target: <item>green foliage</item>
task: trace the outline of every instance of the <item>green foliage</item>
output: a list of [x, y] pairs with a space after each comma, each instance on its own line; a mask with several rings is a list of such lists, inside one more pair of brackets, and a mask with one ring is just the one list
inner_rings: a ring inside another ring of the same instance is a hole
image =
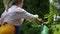
[[49, 13], [49, 9], [50, 11], [49, 7], [50, 3], [49, 5], [49, 0], [44, 0], [46, 1], [42, 0], [37, 0], [39, 1], [35, 0], [25, 0], [24, 4], [24, 8], [29, 12], [33, 14], [38, 14], [40, 18], [43, 18], [45, 14]]
[[[45, 24], [48, 24], [50, 26], [51, 24], [50, 23], [52, 23], [53, 20], [53, 14], [55, 13], [53, 12], [54, 10], [53, 10], [53, 7], [50, 5], [49, 0], [38, 0], [38, 1], [37, 0], [24, 0], [24, 7], [23, 7], [24, 9], [33, 14], [38, 14], [39, 15], [39, 18], [45, 19], [44, 21], [46, 21]], [[35, 21], [30, 22], [26, 20], [24, 21], [24, 23], [20, 26], [21, 34], [40, 34], [41, 33], [41, 25], [38, 25], [38, 23]], [[1, 7], [0, 9], [2, 10], [0, 10], [1, 12], [0, 12], [0, 15], [4, 11], [4, 6], [3, 3], [1, 3], [1, 0], [0, 1], [1, 6], [0, 7]], [[3, 2], [3, 1], [2, 1]], [[47, 18], [47, 19], [46, 18]]]
[[[52, 9], [50, 12], [50, 5], [49, 0], [44, 0], [46, 1], [42, 0], [37, 0], [39, 1], [35, 0], [25, 0], [24, 5], [24, 7], [23, 8], [29, 12], [33, 14], [38, 14], [40, 18], [45, 19], [45, 16], [44, 15], [48, 14], [49, 18], [48, 16], [48, 20], [49, 21], [45, 20], [50, 23], [52, 20], [51, 20], [53, 15], [51, 14], [53, 14]], [[28, 22], [26, 21], [20, 26], [22, 31], [23, 31], [24, 34], [40, 34], [41, 33], [41, 29], [39, 25], [39, 28], [38, 25], [36, 21], [29, 22], [28, 20]], [[51, 17], [51, 18], [50, 19], [50, 17]], [[33, 26], [33, 27], [32, 28], [32, 26]]]
[[30, 22], [27, 20], [25, 21], [24, 22], [20, 27], [20, 28], [23, 33], [24, 34], [36, 34], [40, 33], [40, 26], [39, 28], [37, 22], [34, 21]]
[[11, 0], [2, 0], [5, 8], [7, 10], [10, 6], [11, 8], [12, 2]]
[[2, 0], [0, 0], [0, 16], [4, 10], [4, 6], [2, 2]]
[[50, 10], [49, 14], [44, 15], [44, 18], [48, 18], [47, 22], [45, 22], [46, 24], [51, 23], [53, 23], [53, 19], [54, 15], [53, 17], [54, 13], [54, 7], [53, 3], [50, 3]]

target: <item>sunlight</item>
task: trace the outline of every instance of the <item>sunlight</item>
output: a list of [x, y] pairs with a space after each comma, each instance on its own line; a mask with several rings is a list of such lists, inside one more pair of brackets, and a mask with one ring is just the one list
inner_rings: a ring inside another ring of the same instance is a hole
[[53, 1], [53, 0], [49, 0], [51, 4]]

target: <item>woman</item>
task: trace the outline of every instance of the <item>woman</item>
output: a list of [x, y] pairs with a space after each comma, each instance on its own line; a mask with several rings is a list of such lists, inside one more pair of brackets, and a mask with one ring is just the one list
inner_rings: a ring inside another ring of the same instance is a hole
[[[24, 19], [35, 20], [39, 22], [41, 22], [41, 20], [37, 19], [39, 18], [34, 17], [34, 15], [29, 13], [21, 7], [23, 7], [23, 0], [13, 0], [12, 2], [12, 6], [6, 10], [4, 11], [6, 12], [2, 13], [1, 18], [1, 24], [2, 22], [14, 25], [15, 29], [15, 34], [19, 34], [19, 26], [23, 23]], [[44, 21], [42, 21], [42, 22], [43, 22]]]

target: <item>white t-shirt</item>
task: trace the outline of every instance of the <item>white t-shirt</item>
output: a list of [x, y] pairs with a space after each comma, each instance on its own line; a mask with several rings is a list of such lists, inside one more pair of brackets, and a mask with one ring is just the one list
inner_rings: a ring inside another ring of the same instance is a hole
[[24, 19], [34, 20], [34, 18], [35, 20], [34, 15], [31, 14], [26, 11], [22, 8], [19, 7], [15, 5], [14, 5], [7, 10], [9, 11], [5, 11], [4, 13], [2, 13], [1, 17], [4, 22], [7, 22], [14, 25], [19, 26], [23, 23]]

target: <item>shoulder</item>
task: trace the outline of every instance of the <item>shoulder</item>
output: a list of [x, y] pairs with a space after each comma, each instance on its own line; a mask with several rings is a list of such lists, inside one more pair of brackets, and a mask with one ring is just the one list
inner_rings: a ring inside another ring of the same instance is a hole
[[22, 8], [18, 7], [15, 5], [14, 5], [10, 7], [9, 10], [11, 12], [22, 12], [27, 11]]
[[16, 10], [20, 12], [22, 12], [27, 11], [22, 8], [18, 7], [17, 8]]

